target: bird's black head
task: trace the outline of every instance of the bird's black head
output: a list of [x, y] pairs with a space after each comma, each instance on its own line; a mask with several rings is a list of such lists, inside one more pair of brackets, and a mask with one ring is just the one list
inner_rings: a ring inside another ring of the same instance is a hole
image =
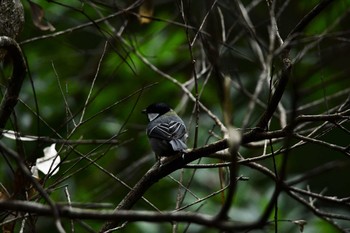
[[170, 111], [171, 110], [170, 106], [164, 103], [154, 103], [150, 105], [147, 108], [142, 111], [142, 112], [147, 114], [154, 113], [161, 115], [162, 115]]

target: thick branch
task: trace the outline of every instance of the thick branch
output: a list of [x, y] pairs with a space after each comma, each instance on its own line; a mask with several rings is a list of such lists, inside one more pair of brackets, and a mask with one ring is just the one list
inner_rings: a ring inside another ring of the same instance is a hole
[[4, 128], [13, 111], [15, 106], [17, 103], [20, 90], [27, 70], [25, 61], [21, 50], [19, 46], [15, 40], [9, 37], [4, 36], [0, 36], [0, 48], [7, 50], [7, 54], [11, 56], [13, 61], [13, 69], [12, 76], [9, 81], [6, 91], [0, 105], [0, 129]]
[[[151, 186], [162, 178], [170, 174], [176, 170], [185, 167], [189, 163], [199, 158], [207, 156], [228, 148], [228, 143], [226, 139], [224, 139], [214, 143], [195, 149], [185, 154], [183, 159], [180, 157], [169, 163], [161, 166], [157, 162], [141, 179], [119, 204], [116, 208], [115, 211], [131, 209], [134, 204], [138, 201]], [[258, 131], [253, 131], [243, 134], [241, 142], [243, 146], [248, 143], [268, 139], [279, 138], [286, 137], [288, 125], [286, 128], [281, 130], [264, 132]], [[346, 114], [347, 116], [347, 111], [334, 115], [326, 115], [322, 117], [318, 115], [312, 116], [299, 116], [296, 122], [299, 123], [307, 121], [330, 120], [336, 121], [343, 119]], [[110, 221], [104, 225], [101, 231], [102, 232], [115, 227], [121, 222]]]
[[[162, 178], [168, 175], [174, 171], [183, 167], [187, 164], [201, 157], [207, 156], [219, 151], [223, 150], [228, 148], [228, 143], [226, 139], [224, 139], [191, 151], [185, 154], [184, 158], [180, 157], [171, 162], [161, 166], [157, 163], [145, 174], [128, 194], [124, 198], [119, 204], [116, 208], [115, 211], [131, 209], [134, 204], [140, 199], [149, 188], [151, 186]], [[250, 132], [243, 135], [242, 140], [242, 144], [257, 140], [261, 140], [267, 137], [270, 137], [271, 135], [264, 132]], [[102, 227], [101, 232], [103, 232], [109, 229], [116, 227], [120, 222], [110, 221], [112, 222], [108, 222]]]
[[[57, 208], [61, 217], [73, 219], [92, 219], [103, 220], [124, 221], [135, 221], [160, 222], [167, 222], [171, 221], [182, 222], [190, 222], [199, 224], [205, 226], [225, 230], [240, 230], [249, 229], [250, 225], [248, 224], [240, 224], [236, 222], [222, 220], [218, 220], [209, 215], [196, 213], [165, 211], [161, 213], [153, 211], [141, 211], [119, 210], [120, 211], [94, 210], [84, 209], [67, 206], [57, 206]], [[49, 206], [37, 203], [26, 201], [0, 201], [0, 207], [3, 209], [25, 212], [42, 216], [52, 216], [52, 210]]]

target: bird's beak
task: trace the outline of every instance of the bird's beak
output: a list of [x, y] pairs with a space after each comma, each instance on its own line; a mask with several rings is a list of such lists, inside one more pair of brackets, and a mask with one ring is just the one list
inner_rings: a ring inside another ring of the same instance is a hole
[[143, 109], [141, 112], [141, 113], [146, 114], [147, 113], [146, 109]]

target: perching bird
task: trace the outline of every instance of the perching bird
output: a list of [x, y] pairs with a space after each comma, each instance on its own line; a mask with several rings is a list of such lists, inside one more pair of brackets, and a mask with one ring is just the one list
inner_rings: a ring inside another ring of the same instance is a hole
[[187, 136], [188, 138], [186, 127], [183, 121], [167, 104], [163, 103], [155, 103], [150, 105], [145, 109], [141, 112], [146, 113], [149, 120], [149, 123], [146, 131], [152, 148], [158, 160], [162, 157], [167, 157], [179, 154], [185, 152], [187, 148], [186, 142]]

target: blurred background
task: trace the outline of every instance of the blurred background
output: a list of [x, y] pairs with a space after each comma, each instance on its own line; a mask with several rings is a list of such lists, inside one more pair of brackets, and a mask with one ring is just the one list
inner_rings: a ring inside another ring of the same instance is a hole
[[[204, 146], [223, 138], [223, 132], [203, 108], [198, 113], [193, 97], [198, 96], [199, 101], [226, 125], [231, 123], [239, 133], [253, 130], [266, 108], [283, 69], [280, 47], [289, 34], [320, 1], [225, 1], [179, 1], [161, 0], [129, 1], [100, 0], [90, 1], [34, 1], [22, 1], [26, 18], [23, 30], [17, 40], [23, 50], [28, 66], [28, 73], [21, 90], [19, 103], [5, 129], [44, 138], [27, 143], [6, 138], [1, 139], [8, 147], [20, 153], [28, 166], [33, 166], [37, 158], [44, 156], [43, 149], [55, 142], [61, 161], [58, 173], [52, 176], [39, 173], [41, 183], [56, 203], [67, 203], [67, 192], [73, 203], [84, 207], [113, 209], [156, 160], [149, 146], [145, 132], [147, 119], [140, 111], [153, 102], [165, 102], [172, 106], [184, 120], [189, 130], [188, 148]], [[290, 59], [293, 64], [290, 79], [278, 108], [269, 124], [269, 130], [280, 130], [293, 121], [293, 114], [323, 115], [334, 114], [348, 108], [350, 88], [348, 55], [350, 51], [349, 18], [350, 2], [338, 0], [328, 5], [290, 43]], [[350, 192], [349, 165], [349, 116], [341, 121], [314, 120], [297, 126], [298, 134], [327, 143], [326, 145], [294, 137], [290, 138], [286, 179], [293, 187], [328, 197], [347, 198]], [[227, 169], [181, 169], [155, 184], [146, 192], [145, 197], [153, 206], [141, 199], [133, 209], [147, 210], [175, 210], [183, 206], [184, 210], [214, 215], [221, 209], [224, 192], [218, 192], [226, 183]], [[301, 219], [307, 222], [304, 232], [346, 232], [350, 227], [349, 202], [331, 202], [300, 193], [295, 194], [323, 212], [343, 215], [345, 219], [329, 218], [315, 212], [283, 191], [278, 200], [278, 223], [280, 232], [301, 232], [299, 225], [292, 222]], [[238, 182], [230, 217], [233, 221], [252, 222], [260, 217], [271, 198], [276, 183], [264, 173], [242, 161], [236, 174], [246, 177]], [[239, 152], [242, 160], [267, 155], [255, 162], [273, 171], [275, 166], [280, 167], [285, 141], [278, 138], [241, 146]], [[0, 157], [0, 183], [13, 199], [25, 199], [17, 171], [17, 164], [5, 155]], [[171, 223], [153, 223], [138, 222], [127, 224], [120, 232], [172, 232]], [[26, 221], [25, 232], [44, 232], [54, 229], [53, 219], [40, 217]], [[74, 220], [75, 232], [97, 232], [102, 221]], [[199, 225], [181, 223], [174, 232], [219, 232]], [[4, 62], [1, 71], [1, 88], [3, 94], [11, 72], [11, 62]], [[248, 232], [274, 232], [273, 213], [269, 222], [261, 229]], [[213, 163], [223, 162], [216, 158], [203, 158], [193, 163]], [[271, 25], [271, 11], [276, 19], [278, 32]], [[63, 225], [69, 231], [71, 222], [64, 219]], [[183, 195], [183, 202], [177, 202], [178, 195]], [[198, 123], [198, 139], [194, 137]], [[189, 189], [184, 189], [179, 182]]]

